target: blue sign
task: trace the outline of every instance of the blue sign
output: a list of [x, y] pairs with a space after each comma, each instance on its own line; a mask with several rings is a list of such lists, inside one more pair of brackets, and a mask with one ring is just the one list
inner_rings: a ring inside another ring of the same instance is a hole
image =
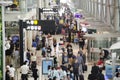
[[75, 18], [82, 18], [84, 16], [78, 13], [76, 13], [75, 16]]
[[107, 79], [111, 79], [113, 75], [112, 66], [113, 65], [106, 64], [105, 66], [106, 76], [109, 78]]
[[53, 60], [42, 60], [42, 73], [43, 75], [47, 75], [48, 73], [48, 66], [53, 66]]

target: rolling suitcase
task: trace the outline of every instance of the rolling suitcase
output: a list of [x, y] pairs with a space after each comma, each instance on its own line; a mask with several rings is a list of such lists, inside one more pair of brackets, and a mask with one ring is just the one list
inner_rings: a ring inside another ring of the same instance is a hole
[[82, 74], [80, 75], [79, 76], [80, 80], [84, 80], [84, 76]]
[[87, 71], [87, 65], [83, 65], [83, 70], [86, 71]]

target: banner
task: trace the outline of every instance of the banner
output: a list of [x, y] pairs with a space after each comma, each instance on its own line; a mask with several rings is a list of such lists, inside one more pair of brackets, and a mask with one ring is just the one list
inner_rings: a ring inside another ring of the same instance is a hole
[[3, 78], [3, 45], [2, 32], [2, 7], [0, 5], [0, 80], [4, 79]]

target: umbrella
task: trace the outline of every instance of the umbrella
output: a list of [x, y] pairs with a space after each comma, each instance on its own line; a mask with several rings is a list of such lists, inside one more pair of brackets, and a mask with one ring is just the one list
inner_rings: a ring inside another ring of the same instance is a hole
[[115, 44], [111, 45], [110, 49], [120, 49], [120, 42], [116, 42], [118, 43], [113, 43]]

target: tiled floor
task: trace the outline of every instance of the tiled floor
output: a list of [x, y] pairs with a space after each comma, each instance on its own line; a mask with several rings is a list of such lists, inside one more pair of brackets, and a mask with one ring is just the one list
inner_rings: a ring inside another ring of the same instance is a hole
[[[41, 53], [40, 55], [41, 51], [40, 50], [37, 54], [37, 56], [38, 60], [37, 60], [39, 72], [39, 79], [37, 80], [48, 80], [44, 78], [46, 78], [46, 76], [42, 75], [41, 61], [41, 55], [40, 57]], [[90, 75], [91, 70], [92, 62], [89, 62], [87, 63], [88, 67], [88, 71], [84, 73], [84, 80], [89, 80], [87, 78], [89, 73]], [[72, 43], [73, 47], [74, 54], [76, 54], [78, 50], [78, 45], [73, 44]], [[14, 80], [20, 80], [20, 73], [19, 69], [17, 69], [16, 74], [16, 79]], [[58, 35], [53, 37], [57, 38], [58, 43], [59, 42], [61, 37], [63, 36], [60, 35]], [[35, 80], [31, 77], [30, 76], [28, 80]], [[58, 45], [57, 48], [56, 53], [59, 52], [58, 46], [59, 47]], [[52, 51], [52, 55], [55, 55], [54, 51]], [[59, 63], [61, 59], [60, 60], [60, 55], [56, 55], [59, 56]], [[105, 73], [105, 72], [106, 71], [102, 72]], [[108, 80], [107, 77], [106, 80]]]

